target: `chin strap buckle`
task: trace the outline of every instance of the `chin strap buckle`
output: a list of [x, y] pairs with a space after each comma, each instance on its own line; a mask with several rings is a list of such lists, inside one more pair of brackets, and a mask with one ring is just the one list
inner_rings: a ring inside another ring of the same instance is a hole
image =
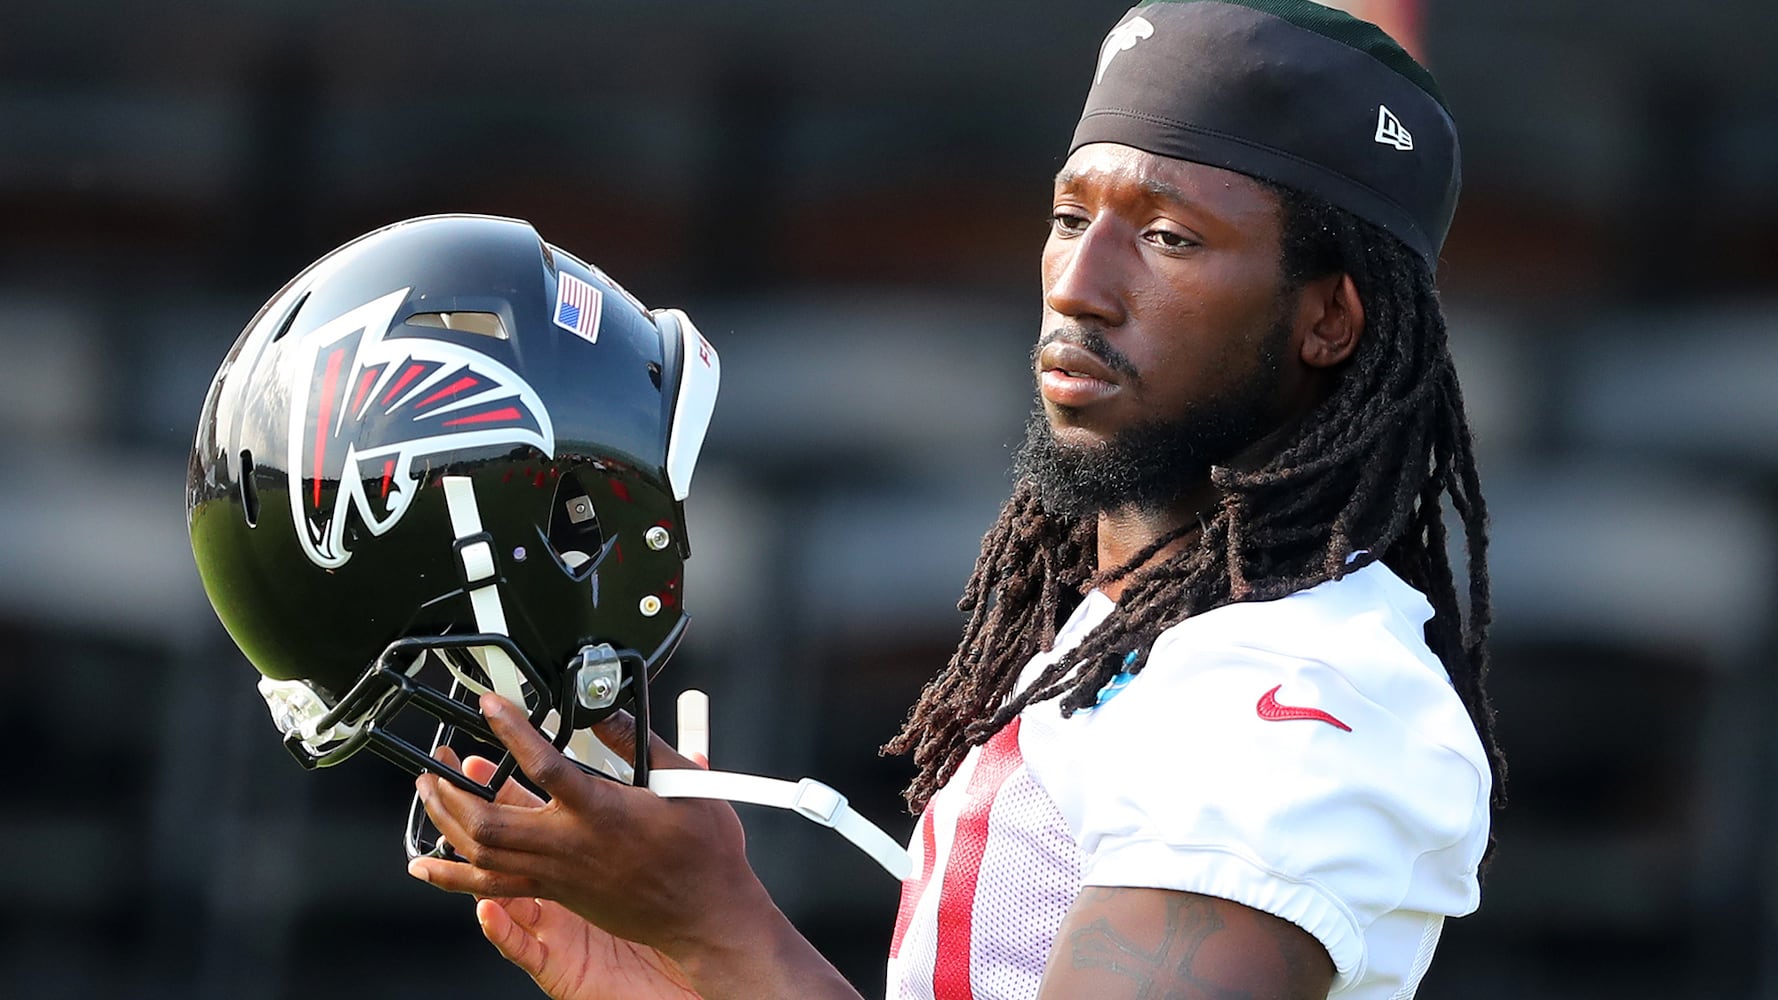
[[824, 827], [832, 828], [836, 826], [836, 817], [849, 809], [848, 800], [829, 785], [811, 778], [806, 777], [797, 782], [789, 809]]

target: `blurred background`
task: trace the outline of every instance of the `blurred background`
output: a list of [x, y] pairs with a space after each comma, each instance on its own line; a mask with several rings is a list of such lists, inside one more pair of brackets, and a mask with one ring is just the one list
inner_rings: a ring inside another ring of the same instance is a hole
[[[185, 459], [204, 391], [225, 350], [260, 303], [309, 260], [376, 225], [441, 210], [514, 214], [613, 274], [650, 304], [684, 306], [724, 355], [725, 386], [691, 506], [690, 636], [659, 689], [709, 689], [718, 766], [827, 780], [899, 836], [912, 827], [897, 798], [911, 767], [875, 754], [956, 639], [955, 598], [1007, 487], [1009, 452], [1032, 402], [1028, 367], [1048, 198], [1102, 37], [1126, 4], [1045, 0], [885, 4], [254, 0], [231, 2], [78, 1], [11, 5], [0, 16], [0, 555], [0, 727], [11, 765], [0, 818], [0, 994], [23, 997], [205, 998], [527, 996], [530, 984], [479, 939], [468, 904], [408, 879], [398, 843], [410, 782], [369, 758], [314, 777], [285, 756], [242, 661], [204, 601], [188, 549], [181, 502]], [[1494, 513], [1495, 695], [1514, 780], [1482, 911], [1448, 926], [1423, 998], [1778, 997], [1778, 656], [1773, 653], [1778, 524], [1778, 24], [1764, 1], [1388, 0], [1361, 5], [1407, 34], [1441, 81], [1464, 137], [1465, 190], [1441, 275]], [[868, 994], [879, 993], [897, 886], [838, 838], [792, 817], [743, 808], [756, 864], [789, 913]]]

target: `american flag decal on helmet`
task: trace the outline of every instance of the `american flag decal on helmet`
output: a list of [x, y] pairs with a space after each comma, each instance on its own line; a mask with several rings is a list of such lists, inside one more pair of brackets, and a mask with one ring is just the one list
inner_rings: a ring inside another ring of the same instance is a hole
[[311, 362], [295, 371], [290, 401], [289, 463], [293, 520], [305, 554], [320, 567], [338, 568], [351, 558], [344, 537], [351, 512], [375, 536], [394, 527], [407, 509], [419, 484], [415, 466], [432, 457], [456, 455], [473, 448], [528, 445], [553, 456], [553, 427], [536, 391], [512, 370], [489, 356], [457, 344], [424, 336], [385, 337], [409, 290], [403, 289], [352, 310], [305, 335]]
[[557, 325], [574, 333], [592, 343], [597, 343], [601, 309], [601, 292], [596, 287], [562, 271], [558, 276], [558, 293], [554, 320]]

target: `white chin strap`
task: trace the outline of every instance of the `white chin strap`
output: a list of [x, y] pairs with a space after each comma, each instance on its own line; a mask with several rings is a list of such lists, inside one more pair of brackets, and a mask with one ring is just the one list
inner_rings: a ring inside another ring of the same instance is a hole
[[[899, 881], [912, 877], [913, 865], [910, 855], [897, 841], [850, 807], [845, 797], [826, 784], [808, 777], [796, 782], [743, 773], [693, 768], [651, 769], [647, 787], [660, 797], [720, 799], [791, 810], [818, 824], [833, 829], [872, 858]], [[678, 701], [679, 752], [685, 756], [708, 757], [708, 699], [700, 691], [685, 691]], [[575, 732], [566, 747], [569, 757], [626, 783], [634, 781], [631, 765], [604, 745], [589, 729]]]
[[649, 774], [648, 789], [663, 797], [719, 799], [789, 809], [820, 825], [831, 828], [866, 853], [898, 880], [906, 881], [913, 873], [912, 857], [893, 838], [850, 807], [845, 797], [827, 784], [808, 777], [796, 782], [748, 774], [692, 768], [656, 769]]
[[[788, 809], [837, 832], [866, 853], [898, 880], [911, 878], [913, 867], [910, 855], [895, 840], [850, 807], [845, 797], [824, 783], [808, 778], [795, 782], [732, 772], [688, 768], [651, 771], [648, 788], [662, 797], [714, 798]], [[681, 693], [677, 704], [679, 752], [686, 757], [709, 758], [709, 699], [702, 691], [690, 690]]]
[[[442, 479], [451, 526], [462, 562], [477, 630], [487, 634], [510, 635], [496, 583], [497, 574], [492, 546], [485, 539], [463, 544], [467, 540], [483, 532], [472, 479], [460, 476], [447, 476]], [[521, 708], [527, 708], [521, 673], [505, 651], [496, 647], [479, 647], [468, 650], [492, 682], [492, 690]], [[479, 695], [489, 691], [488, 687], [465, 674], [448, 659], [441, 657], [460, 684]]]
[[[899, 881], [912, 877], [912, 858], [892, 837], [851, 808], [845, 797], [830, 786], [809, 777], [797, 782], [741, 773], [689, 768], [651, 771], [647, 787], [660, 797], [722, 799], [791, 810], [818, 824], [833, 829], [878, 862]], [[498, 591], [493, 549], [486, 539], [467, 541], [484, 532], [470, 478], [447, 475], [442, 481], [456, 546], [461, 556], [477, 629], [482, 633], [507, 635], [507, 625]], [[526, 706], [521, 673], [505, 651], [494, 647], [480, 647], [470, 651], [493, 684], [494, 691], [520, 707]], [[574, 734], [569, 750], [576, 759], [629, 781], [631, 767], [587, 731]], [[464, 687], [481, 695], [489, 689], [446, 660], [447, 667]], [[707, 730], [707, 718], [686, 719], [688, 705], [682, 698], [680, 732]]]

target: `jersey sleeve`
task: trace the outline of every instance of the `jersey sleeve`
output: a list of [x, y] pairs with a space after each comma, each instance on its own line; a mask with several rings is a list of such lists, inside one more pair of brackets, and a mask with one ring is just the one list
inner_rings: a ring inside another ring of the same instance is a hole
[[1327, 949], [1344, 983], [1364, 968], [1366, 929], [1382, 915], [1399, 909], [1446, 916], [1470, 913], [1480, 900], [1476, 872], [1487, 837], [1488, 776], [1472, 725], [1436, 662], [1386, 642], [1347, 644], [1333, 656], [1313, 659], [1258, 646], [1218, 642], [1156, 646], [1144, 671], [1083, 723], [1096, 771], [1078, 783], [1076, 811], [1086, 885], [1166, 888], [1225, 898], [1287, 919], [1315, 936]]

